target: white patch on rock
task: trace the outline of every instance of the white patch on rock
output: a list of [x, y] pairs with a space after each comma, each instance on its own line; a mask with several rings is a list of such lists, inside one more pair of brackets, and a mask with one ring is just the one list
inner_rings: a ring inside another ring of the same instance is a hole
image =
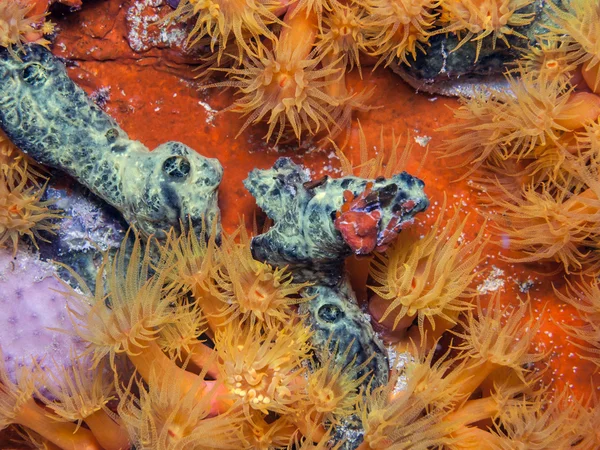
[[490, 274], [486, 280], [477, 287], [477, 291], [479, 294], [483, 294], [491, 292], [496, 291], [503, 287], [505, 283], [505, 279], [502, 278], [505, 272], [501, 269], [495, 266], [492, 266], [492, 270]]
[[413, 138], [416, 143], [422, 147], [426, 147], [432, 138], [431, 136], [425, 136], [427, 135], [423, 136], [416, 136]]

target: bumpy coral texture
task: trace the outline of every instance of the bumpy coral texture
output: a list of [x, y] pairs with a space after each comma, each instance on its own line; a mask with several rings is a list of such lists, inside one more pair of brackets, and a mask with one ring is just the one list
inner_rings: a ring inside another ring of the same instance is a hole
[[67, 299], [62, 293], [67, 289], [55, 278], [56, 272], [52, 265], [25, 251], [20, 251], [15, 259], [12, 258], [12, 251], [0, 250], [0, 320], [3, 325], [0, 329], [0, 347], [3, 353], [7, 372], [12, 380], [16, 381], [16, 370], [23, 365], [32, 370], [34, 362], [40, 365], [43, 370], [50, 369], [56, 377], [60, 372], [60, 367], [68, 367], [75, 363], [72, 356], [79, 353], [85, 348], [85, 344], [79, 339], [60, 332], [54, 329], [73, 330], [67, 309]]

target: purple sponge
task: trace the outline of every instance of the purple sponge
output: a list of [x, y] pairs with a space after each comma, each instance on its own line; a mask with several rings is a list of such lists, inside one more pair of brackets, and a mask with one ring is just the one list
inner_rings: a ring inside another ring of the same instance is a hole
[[[0, 249], [0, 344], [6, 369], [10, 378], [14, 381], [17, 367], [24, 366], [32, 368], [34, 359], [45, 370], [49, 370], [58, 375], [55, 363], [60, 367], [70, 367], [73, 363], [72, 356], [82, 353], [87, 345], [72, 333], [73, 327], [67, 309], [67, 298], [61, 293], [67, 290], [55, 277], [56, 271], [54, 266], [21, 248], [14, 259], [10, 250]], [[66, 333], [53, 330], [48, 328], [58, 328], [66, 331]], [[40, 386], [45, 395], [46, 390]]]

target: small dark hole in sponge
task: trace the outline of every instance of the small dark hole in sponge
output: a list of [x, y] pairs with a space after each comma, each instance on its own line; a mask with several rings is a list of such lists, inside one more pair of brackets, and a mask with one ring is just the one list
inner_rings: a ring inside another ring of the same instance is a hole
[[23, 69], [23, 80], [29, 84], [34, 86], [39, 85], [44, 83], [46, 79], [46, 71], [44, 67], [40, 64], [36, 63], [32, 63]]
[[117, 140], [118, 136], [118, 130], [115, 128], [110, 128], [105, 134], [107, 141], [110, 144], [114, 143]]
[[325, 304], [319, 308], [318, 314], [319, 318], [326, 322], [330, 323], [334, 323], [339, 321], [344, 317], [344, 313], [337, 305], [331, 304]]

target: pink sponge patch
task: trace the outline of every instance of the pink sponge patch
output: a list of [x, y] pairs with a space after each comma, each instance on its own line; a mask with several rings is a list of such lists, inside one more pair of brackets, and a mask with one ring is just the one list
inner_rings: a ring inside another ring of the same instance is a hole
[[[34, 359], [45, 371], [49, 370], [56, 375], [61, 374], [58, 368], [69, 367], [73, 364], [72, 356], [81, 353], [85, 348], [85, 343], [75, 336], [67, 308], [67, 298], [61, 293], [67, 290], [55, 277], [56, 271], [52, 264], [41, 261], [36, 256], [21, 249], [14, 259], [10, 250], [0, 249], [0, 344], [6, 369], [10, 378], [14, 381], [17, 368], [22, 366], [34, 367]], [[61, 329], [66, 332], [60, 332], [52, 329]]]

